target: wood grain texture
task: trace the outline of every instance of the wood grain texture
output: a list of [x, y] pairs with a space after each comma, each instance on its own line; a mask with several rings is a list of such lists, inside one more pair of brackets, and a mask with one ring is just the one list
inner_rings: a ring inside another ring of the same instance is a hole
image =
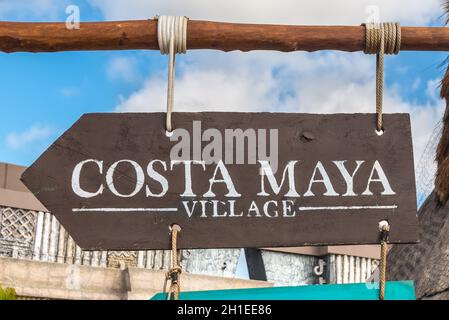
[[[285, 247], [312, 245], [374, 244], [379, 242], [378, 222], [387, 218], [391, 225], [391, 243], [413, 242], [417, 240], [416, 196], [412, 146], [409, 116], [404, 114], [385, 115], [386, 133], [380, 137], [375, 133], [376, 114], [348, 114], [326, 115], [266, 113], [173, 113], [174, 128], [183, 128], [192, 135], [192, 121], [201, 121], [203, 131], [214, 128], [223, 133], [227, 129], [279, 129], [279, 169], [275, 176], [279, 184], [287, 162], [294, 160], [299, 161], [294, 174], [299, 197], [287, 197], [288, 183], [284, 183], [281, 191], [276, 195], [267, 183], [268, 196], [259, 196], [261, 189], [261, 178], [258, 164], [226, 164], [227, 168], [240, 197], [230, 199], [226, 195], [229, 190], [223, 183], [214, 184], [213, 190], [216, 195], [210, 198], [205, 195], [217, 165], [192, 166], [192, 187], [196, 196], [186, 198], [180, 195], [185, 192], [185, 170], [181, 167], [164, 170], [159, 165], [155, 169], [168, 179], [168, 192], [161, 198], [147, 197], [145, 188], [130, 198], [117, 197], [110, 191], [105, 179], [106, 172], [113, 163], [122, 159], [132, 159], [146, 170], [149, 160], [160, 159], [169, 163], [171, 149], [176, 143], [165, 136], [165, 113], [86, 114], [52, 145], [22, 176], [22, 181], [56, 217], [80, 246], [88, 250], [133, 250], [170, 248], [169, 226], [175, 223], [182, 227], [178, 242], [178, 248]], [[282, 207], [271, 207], [269, 217], [261, 211], [266, 202], [292, 199], [294, 208], [319, 206], [378, 206], [397, 205], [396, 209], [331, 210], [297, 211], [295, 217], [285, 217]], [[201, 217], [201, 206], [189, 217], [182, 202], [187, 201], [223, 201], [236, 200], [236, 216], [225, 216], [213, 216], [211, 206], [207, 207], [206, 217]], [[71, 182], [74, 166], [87, 159], [103, 160], [103, 173], [95, 166], [85, 167], [79, 184], [86, 190], [94, 192], [103, 184], [105, 189], [102, 194], [91, 198], [81, 198], [74, 193]], [[374, 160], [380, 161], [396, 194], [382, 197], [382, 185], [375, 183], [371, 185], [373, 196], [361, 195], [366, 188]], [[313, 188], [314, 196], [305, 197], [317, 161], [322, 161], [339, 196], [325, 196], [325, 187], [318, 182]], [[358, 196], [342, 196], [347, 190], [346, 184], [333, 161], [347, 160], [347, 169], [353, 173], [356, 159], [366, 161], [354, 179], [354, 191]], [[115, 173], [114, 186], [123, 193], [133, 191], [136, 184], [136, 174], [132, 166], [123, 166]], [[74, 208], [146, 208], [176, 207], [176, 212], [97, 212], [75, 213]], [[144, 183], [154, 192], [160, 192], [160, 184], [145, 174]], [[249, 214], [248, 209], [254, 201], [260, 209], [261, 215]]]
[[[241, 24], [190, 20], [188, 24], [188, 49], [212, 49], [224, 51], [240, 50], [245, 51], [257, 50], [300, 51], [336, 50], [351, 52], [364, 50], [365, 42], [365, 31], [363, 26], [305, 26]], [[82, 22], [80, 30], [70, 30], [66, 28], [65, 23], [36, 23], [0, 22], [0, 51], [9, 52], [47, 52], [97, 50], [132, 50], [137, 49], [158, 50], [157, 35], [157, 20], [137, 20], [133, 21], [99, 22]], [[435, 51], [449, 51], [449, 29], [433, 27], [402, 27], [402, 50]]]

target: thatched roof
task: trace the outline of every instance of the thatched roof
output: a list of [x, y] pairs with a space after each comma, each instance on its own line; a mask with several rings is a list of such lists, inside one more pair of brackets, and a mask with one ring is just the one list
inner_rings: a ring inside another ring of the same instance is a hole
[[448, 105], [449, 97], [449, 67], [442, 81], [441, 90], [441, 97], [446, 99], [447, 105], [445, 113], [443, 117], [443, 128], [441, 138], [438, 147], [436, 155], [436, 159], [438, 166], [436, 178], [435, 183], [435, 190], [439, 201], [444, 204], [448, 201], [449, 197], [449, 103]]
[[449, 202], [444, 206], [441, 205], [435, 193], [432, 193], [427, 199], [419, 211], [420, 239], [420, 243], [411, 245], [394, 245], [388, 256], [388, 280], [415, 280], [416, 292], [417, 299], [449, 299]]
[[[443, 119], [443, 128], [442, 133], [436, 154], [436, 160], [438, 165], [435, 183], [435, 190], [428, 198], [418, 212], [420, 243], [415, 245], [397, 245], [393, 247], [388, 256], [388, 280], [415, 280], [417, 299], [449, 299], [449, 179], [449, 67], [442, 81], [441, 90], [441, 97], [446, 99], [446, 109]], [[446, 13], [449, 14], [449, 0], [445, 4]]]
[[[441, 89], [440, 96], [446, 100], [446, 110], [443, 119], [443, 128], [441, 137], [436, 154], [436, 159], [438, 167], [435, 182], [435, 192], [440, 203], [445, 204], [449, 199], [449, 66], [441, 83]], [[449, 22], [449, 0], [446, 0], [444, 6], [447, 18], [447, 22]]]

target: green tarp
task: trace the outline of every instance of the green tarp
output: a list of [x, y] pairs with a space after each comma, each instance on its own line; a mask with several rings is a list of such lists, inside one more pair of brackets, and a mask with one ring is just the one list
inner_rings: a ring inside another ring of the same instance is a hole
[[[378, 300], [379, 296], [378, 283], [360, 283], [358, 284], [342, 284], [302, 286], [292, 287], [282, 287], [260, 288], [210, 291], [181, 292], [180, 296], [180, 300]], [[414, 281], [402, 281], [400, 282], [388, 282], [386, 286], [386, 292], [385, 296], [386, 300], [415, 300]], [[163, 293], [159, 293], [150, 300], [165, 300], [167, 295]]]

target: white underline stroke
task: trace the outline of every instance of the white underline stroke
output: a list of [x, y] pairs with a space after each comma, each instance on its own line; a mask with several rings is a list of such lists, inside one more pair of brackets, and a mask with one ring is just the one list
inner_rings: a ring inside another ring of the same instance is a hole
[[[87, 212], [178, 212], [178, 208], [75, 208], [71, 211], [80, 213]], [[301, 211], [314, 211], [337, 210], [364, 210], [368, 209], [375, 210], [390, 210], [399, 208], [397, 205], [387, 205], [385, 206], [337, 206], [315, 207], [299, 207], [298, 210]]]
[[176, 212], [179, 210], [176, 208], [78, 208], [80, 209], [75, 208], [71, 210], [73, 211], [71, 212], [81, 212], [79, 213], [88, 212]]
[[362, 210], [366, 209], [383, 210], [387, 210], [396, 209], [399, 207], [396, 205], [388, 205], [384, 206], [336, 206], [316, 207], [298, 207], [299, 211], [308, 211], [327, 210]]

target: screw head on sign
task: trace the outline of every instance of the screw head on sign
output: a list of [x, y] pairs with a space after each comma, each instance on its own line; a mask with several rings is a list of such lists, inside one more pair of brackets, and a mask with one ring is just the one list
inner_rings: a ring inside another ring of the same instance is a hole
[[388, 222], [389, 221], [383, 220], [379, 222], [379, 230], [380, 232], [384, 231], [388, 231], [390, 230], [390, 226]]

